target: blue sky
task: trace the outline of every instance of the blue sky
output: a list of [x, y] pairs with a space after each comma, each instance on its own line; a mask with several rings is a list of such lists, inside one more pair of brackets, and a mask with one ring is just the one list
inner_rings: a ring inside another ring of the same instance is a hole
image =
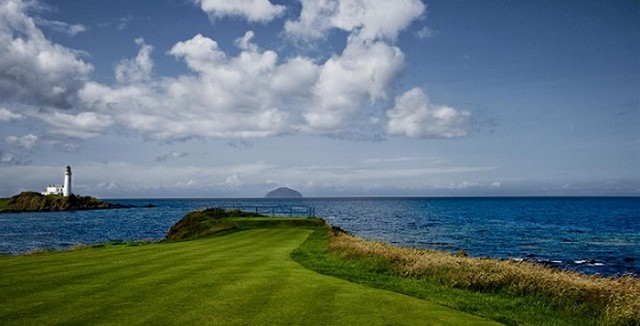
[[640, 195], [640, 3], [633, 1], [484, 1], [355, 0], [289, 1], [264, 0], [38, 1], [0, 0], [0, 197], [26, 190], [40, 191], [49, 183], [61, 183], [66, 165], [74, 167], [74, 192], [106, 198], [139, 197], [260, 197], [275, 187], [289, 186], [308, 196], [493, 196], [522, 195]]

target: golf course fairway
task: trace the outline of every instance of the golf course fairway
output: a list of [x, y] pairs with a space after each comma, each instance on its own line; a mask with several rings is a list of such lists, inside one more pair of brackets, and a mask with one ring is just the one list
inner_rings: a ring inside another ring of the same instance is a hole
[[168, 242], [139, 245], [108, 245], [98, 248], [83, 248], [79, 250], [19, 256], [0, 256], [0, 325], [14, 325], [77, 324], [154, 325], [397, 325], [490, 325], [494, 322], [415, 298], [388, 291], [370, 288], [316, 273], [306, 269], [291, 259], [289, 254], [304, 242], [312, 230], [297, 228], [273, 228], [269, 229], [252, 229], [217, 237], [202, 238], [179, 242]]

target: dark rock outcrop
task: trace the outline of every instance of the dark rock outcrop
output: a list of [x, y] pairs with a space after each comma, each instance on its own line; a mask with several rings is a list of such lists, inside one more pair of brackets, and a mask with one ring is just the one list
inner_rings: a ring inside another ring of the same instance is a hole
[[303, 198], [303, 195], [299, 192], [295, 190], [285, 187], [280, 187], [280, 188], [273, 190], [269, 192], [265, 195], [265, 198]]

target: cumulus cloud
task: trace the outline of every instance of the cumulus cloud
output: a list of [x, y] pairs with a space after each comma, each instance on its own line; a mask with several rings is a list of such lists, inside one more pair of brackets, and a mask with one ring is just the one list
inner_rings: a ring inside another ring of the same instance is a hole
[[469, 133], [471, 112], [459, 110], [446, 106], [434, 105], [429, 102], [425, 93], [419, 88], [413, 88], [402, 95], [396, 98], [394, 107], [386, 112], [389, 119], [387, 126], [387, 132], [392, 135], [402, 135], [413, 138], [449, 138], [465, 136]]
[[31, 161], [28, 157], [28, 153], [26, 151], [14, 150], [10, 150], [6, 151], [0, 150], [0, 166], [15, 166], [26, 165], [31, 163]]
[[[237, 41], [242, 50], [236, 57], [230, 57], [218, 47], [217, 42], [199, 34], [189, 40], [176, 43], [168, 53], [173, 56], [184, 61], [193, 74], [146, 82], [133, 82], [112, 87], [93, 82], [87, 84], [80, 95], [84, 105], [95, 111], [112, 114], [118, 122], [131, 129], [139, 131], [159, 139], [176, 139], [188, 137], [210, 137], [243, 138], [264, 137], [282, 133], [287, 127], [288, 112], [278, 109], [284, 99], [275, 96], [270, 82], [273, 76], [284, 73], [278, 69], [278, 55], [272, 51], [263, 51], [251, 43], [252, 33], [248, 32], [244, 37]], [[303, 62], [290, 64], [304, 66]], [[298, 69], [293, 68], [289, 73], [295, 73]]]
[[33, 3], [16, 0], [5, 0], [0, 3], [0, 98], [5, 100], [10, 99], [33, 104], [67, 108], [72, 107], [75, 96], [92, 70], [92, 66], [79, 58], [80, 53], [50, 42], [37, 27], [33, 19], [27, 13]]
[[4, 108], [0, 108], [0, 122], [6, 122], [16, 120], [23, 118], [24, 117], [20, 114], [15, 113], [9, 110]]
[[115, 69], [115, 74], [116, 80], [120, 83], [140, 82], [149, 80], [151, 72], [153, 68], [153, 62], [150, 55], [152, 51], [153, 47], [144, 43], [144, 38], [136, 38], [135, 43], [140, 46], [140, 49], [137, 56], [133, 59], [126, 59], [119, 62]]
[[233, 174], [233, 175], [228, 176], [223, 183], [222, 183], [219, 185], [230, 187], [237, 187], [243, 184], [240, 178], [237, 174]]
[[[377, 137], [386, 122], [388, 134], [420, 138], [431, 137], [449, 138], [466, 135], [470, 113], [443, 106], [432, 106], [422, 91], [412, 90], [397, 98], [395, 105], [384, 117], [380, 112], [394, 96], [394, 87], [405, 67], [405, 54], [394, 44], [396, 36], [424, 13], [425, 6], [420, 0], [340, 0], [302, 1], [302, 11], [297, 19], [286, 22], [285, 29], [288, 34], [306, 38], [323, 37], [329, 30], [336, 29], [348, 32], [344, 50], [323, 61], [305, 56], [281, 57], [275, 50], [263, 49], [254, 42], [255, 34], [250, 30], [234, 42], [238, 51], [224, 51], [214, 39], [200, 34], [175, 44], [165, 53], [186, 65], [189, 71], [178, 76], [166, 77], [154, 76], [153, 46], [140, 37], [134, 41], [140, 48], [135, 56], [121, 60], [114, 66], [115, 84], [106, 84], [88, 79], [93, 66], [81, 60], [82, 54], [49, 41], [29, 15], [29, 2], [3, 0], [0, 5], [0, 104], [12, 109], [0, 108], [0, 121], [11, 121], [25, 117], [39, 119], [50, 125], [52, 134], [69, 138], [86, 139], [99, 136], [114, 126], [123, 127], [150, 138], [165, 140], [187, 139], [191, 137], [249, 139], [298, 132], [334, 135], [346, 135], [362, 126], [375, 129]], [[283, 14], [286, 7], [265, 0], [239, 1], [196, 0], [197, 4], [213, 17], [238, 16], [253, 22], [267, 22]], [[10, 105], [15, 102], [38, 110], [19, 113]], [[50, 27], [71, 30], [73, 25], [47, 21]]]
[[299, 56], [290, 59], [283, 63], [277, 66], [271, 77], [270, 87], [276, 96], [281, 97], [295, 97], [301, 99], [307, 99], [311, 96], [313, 87], [317, 81], [320, 73], [321, 67], [314, 63], [311, 59]]
[[350, 37], [347, 46], [341, 55], [331, 57], [320, 69], [320, 74], [317, 82], [313, 87], [313, 93], [314, 97], [312, 105], [304, 116], [309, 127], [313, 130], [326, 131], [340, 129], [349, 121], [353, 120], [357, 111], [363, 107], [370, 107], [378, 101], [387, 97], [388, 89], [391, 87], [404, 66], [404, 55], [400, 49], [382, 42], [369, 42], [357, 37]]
[[39, 137], [35, 135], [31, 134], [26, 134], [28, 135], [20, 136], [9, 136], [5, 137], [5, 142], [8, 144], [15, 145], [19, 147], [20, 148], [27, 149], [27, 150], [31, 149], [38, 143]]
[[425, 10], [425, 5], [419, 0], [301, 0], [302, 10], [298, 20], [286, 22], [285, 27], [286, 32], [291, 35], [304, 38], [320, 38], [325, 36], [330, 29], [339, 29], [356, 34], [361, 38], [370, 40], [377, 39], [386, 39], [395, 40], [399, 32], [403, 30], [415, 19], [421, 16]]
[[249, 0], [239, 1], [217, 0], [196, 0], [196, 3], [200, 5], [201, 9], [209, 14], [212, 18], [219, 18], [227, 16], [237, 16], [242, 17], [251, 22], [268, 22], [281, 15], [286, 10], [285, 6], [272, 4], [269, 0]]

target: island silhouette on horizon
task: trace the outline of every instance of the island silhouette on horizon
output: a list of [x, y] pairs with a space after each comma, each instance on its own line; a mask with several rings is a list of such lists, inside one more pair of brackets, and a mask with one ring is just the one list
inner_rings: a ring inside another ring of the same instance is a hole
[[269, 192], [263, 197], [266, 198], [303, 198], [303, 195], [299, 192], [290, 188], [286, 187], [280, 187]]

